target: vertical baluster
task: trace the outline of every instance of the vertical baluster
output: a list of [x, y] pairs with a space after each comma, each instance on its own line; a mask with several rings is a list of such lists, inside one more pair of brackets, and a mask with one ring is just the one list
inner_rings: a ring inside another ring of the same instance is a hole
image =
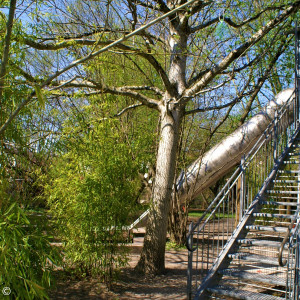
[[216, 228], [215, 230], [215, 223], [217, 216], [217, 210], [213, 216], [213, 222], [212, 237], [212, 258], [214, 261], [215, 255], [215, 238], [218, 238], [218, 232], [215, 232]]
[[274, 136], [273, 140], [274, 144], [274, 148], [272, 149], [274, 149], [273, 154], [274, 164], [276, 163], [277, 159], [277, 125], [278, 121], [277, 117], [278, 113], [276, 109], [275, 113], [274, 124]]
[[239, 220], [240, 222], [244, 214], [245, 196], [245, 171], [244, 167], [245, 159], [245, 155], [243, 155], [241, 162], [241, 169], [242, 173], [240, 179], [241, 184], [240, 189], [240, 207], [239, 212], [237, 210], [237, 214], [239, 213]]
[[207, 243], [208, 247], [207, 248], [207, 262], [206, 269], [208, 270], [209, 265], [209, 261], [210, 253], [209, 254], [210, 250], [210, 235], [209, 237], [210, 233], [210, 224], [209, 221], [207, 225], [208, 227], [208, 236], [207, 240], [208, 239]]
[[[218, 229], [218, 234], [219, 234], [217, 242], [217, 255], [219, 252], [219, 245], [221, 240], [220, 238], [220, 234], [223, 234], [221, 233], [220, 224], [220, 212], [221, 214], [220, 210], [220, 206], [219, 205], [218, 212], [219, 215], [217, 227]], [[223, 249], [223, 244], [222, 247]]]
[[[200, 223], [197, 227], [196, 244], [197, 245], [196, 249], [195, 270], [196, 268], [195, 281], [195, 285], [197, 289], [198, 283], [198, 276], [199, 278], [202, 274], [202, 266], [199, 273], [199, 267], [198, 269], [199, 263], [199, 228], [201, 225]], [[201, 248], [205, 247], [204, 246], [203, 243], [203, 239], [201, 242]]]
[[233, 199], [232, 197], [231, 206], [231, 211], [230, 209], [229, 214], [231, 222], [231, 226], [232, 228], [231, 233], [233, 232], [235, 225], [234, 219], [235, 221], [234, 213], [236, 209], [234, 207], [239, 199], [236, 198], [239, 196], [240, 188], [238, 179], [236, 183], [235, 184], [235, 195]]
[[[188, 300], [191, 300], [192, 298], [192, 275], [193, 267], [192, 269], [193, 261], [193, 253], [192, 251], [188, 251], [188, 261], [187, 280], [187, 290]], [[190, 237], [189, 235], [189, 240], [187, 241], [191, 250], [193, 249], [193, 231], [192, 233], [193, 225], [193, 221], [192, 221], [189, 226], [189, 233], [191, 233]]]
[[[229, 236], [229, 220], [230, 219], [226, 218], [226, 222], [227, 234], [226, 233], [227, 240], [228, 242]], [[227, 195], [227, 199], [226, 199], [224, 207], [225, 207], [224, 212], [224, 216], [226, 212], [226, 208], [225, 206], [227, 201], [227, 208], [228, 206], [228, 205], [230, 194], [228, 190]], [[228, 188], [229, 190], [229, 187]]]
[[299, 288], [300, 282], [300, 233], [298, 228], [298, 233], [296, 236], [296, 247], [294, 248], [295, 256], [294, 265], [296, 266], [294, 267], [295, 273], [294, 292], [294, 299], [296, 299], [298, 300], [300, 295], [300, 286]]
[[201, 274], [203, 277], [203, 272], [205, 260], [205, 255], [204, 248], [205, 244], [204, 240], [205, 236], [205, 228], [203, 228], [202, 233], [202, 243], [201, 252], [202, 250], [201, 257], [202, 257], [201, 262], [201, 268], [202, 272]]
[[[223, 248], [225, 243], [224, 242], [225, 232], [224, 223], [222, 227], [223, 229], [222, 244]], [[222, 211], [224, 215], [224, 205], [222, 202]], [[224, 190], [222, 197], [225, 197], [225, 193], [224, 195], [225, 191]]]

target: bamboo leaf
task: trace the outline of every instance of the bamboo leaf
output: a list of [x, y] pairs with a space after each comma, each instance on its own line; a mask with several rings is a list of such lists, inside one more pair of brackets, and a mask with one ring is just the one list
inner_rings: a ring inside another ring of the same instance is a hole
[[41, 90], [40, 86], [36, 85], [34, 86], [36, 94], [39, 104], [40, 107], [44, 109], [45, 107], [45, 102], [46, 102]]

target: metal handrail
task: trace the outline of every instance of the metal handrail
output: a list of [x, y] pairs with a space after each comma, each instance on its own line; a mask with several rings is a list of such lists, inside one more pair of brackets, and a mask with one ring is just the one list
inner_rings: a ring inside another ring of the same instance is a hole
[[131, 230], [139, 223], [149, 214], [150, 210], [151, 209], [148, 209], [140, 216], [130, 225], [126, 227], [127, 230]]
[[288, 229], [284, 238], [281, 244], [281, 246], [278, 255], [278, 260], [279, 266], [283, 267], [287, 264], [287, 260], [282, 258], [284, 248], [287, 242], [290, 241], [291, 232], [293, 228], [296, 221], [297, 221], [299, 210], [299, 208], [298, 208], [292, 221], [288, 227]]
[[[190, 224], [186, 242], [188, 250], [187, 291], [188, 299], [191, 299], [195, 287], [195, 299], [202, 297], [206, 289], [215, 277], [220, 266], [227, 265], [224, 260], [231, 249], [236, 239], [240, 234], [259, 201], [265, 197], [266, 190], [276, 175], [285, 157], [290, 150], [295, 140], [299, 135], [299, 106], [300, 96], [299, 92], [300, 80], [300, 60], [299, 41], [296, 37], [296, 50], [295, 89], [285, 104], [275, 111], [275, 116], [242, 161], [240, 165], [226, 183], [218, 194], [195, 224]], [[293, 217], [278, 252], [278, 259], [279, 265], [286, 266], [286, 299], [298, 299], [300, 291], [300, 220]], [[284, 249], [287, 249], [287, 260], [283, 259]], [[300, 203], [297, 208], [297, 217], [299, 217]]]
[[[236, 170], [227, 182], [220, 191], [212, 202], [208, 207], [202, 216], [198, 219], [197, 223], [192, 227], [187, 236], [187, 241], [186, 246], [189, 251], [194, 251], [198, 248], [193, 248], [193, 249], [190, 247], [189, 242], [191, 241], [190, 236], [197, 227], [201, 222], [207, 215], [209, 211], [214, 205], [217, 201], [220, 196], [221, 196], [228, 186], [230, 186], [229, 187], [214, 209], [210, 214], [206, 221], [202, 224], [201, 228], [197, 231], [199, 232], [204, 228], [211, 216], [213, 216], [220, 205], [229, 192], [231, 188], [238, 179], [240, 177], [236, 175], [240, 172], [240, 167], [236, 169]], [[238, 177], [232, 182], [231, 182], [234, 178], [236, 176]]]
[[[212, 207], [216, 205], [214, 209], [198, 231], [199, 233], [203, 229], [208, 222], [211, 216], [213, 216], [227, 194], [229, 193], [230, 189], [239, 178], [250, 163], [253, 159], [259, 150], [266, 142], [271, 133], [271, 129], [275, 128], [275, 124], [287, 110], [288, 106], [295, 95], [295, 90], [283, 106], [279, 108], [277, 115], [269, 124], [265, 130], [258, 139], [254, 145], [249, 151], [245, 157], [244, 163], [239, 166], [235, 171], [227, 182], [208, 207], [203, 214], [193, 226], [189, 232], [187, 236], [186, 242], [186, 246], [189, 251], [194, 252], [198, 247], [193, 248], [190, 246], [191, 242], [191, 236], [195, 230], [203, 220], [209, 213]], [[224, 195], [219, 201], [219, 197], [223, 194]]]

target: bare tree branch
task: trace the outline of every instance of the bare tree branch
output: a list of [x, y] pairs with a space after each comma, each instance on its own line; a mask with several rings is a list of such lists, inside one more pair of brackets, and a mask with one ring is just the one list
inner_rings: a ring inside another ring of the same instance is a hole
[[[14, 20], [14, 16], [16, 8], [16, 0], [11, 0], [10, 2], [9, 13], [7, 22], [6, 27], [6, 33], [4, 41], [4, 47], [1, 61], [0, 76], [0, 103], [2, 103], [2, 97], [5, 80], [5, 78], [7, 67], [9, 56], [9, 52], [10, 48], [12, 31]], [[1, 109], [2, 111], [2, 106]]]
[[278, 49], [278, 50], [274, 56], [269, 64], [269, 65], [264, 74], [263, 77], [259, 78], [252, 95], [251, 96], [247, 103], [247, 105], [240, 119], [240, 120], [239, 124], [242, 125], [246, 119], [252, 107], [252, 105], [257, 95], [261, 89], [266, 80], [267, 80], [270, 73], [275, 64], [279, 58], [284, 52], [288, 46], [288, 44], [291, 39], [291, 38], [287, 40], [282, 41]]
[[246, 93], [242, 93], [237, 97], [233, 100], [227, 103], [222, 105], [218, 105], [204, 108], [201, 107], [191, 110], [185, 112], [185, 115], [196, 114], [194, 113], [205, 112], [209, 111], [220, 110], [229, 107], [237, 103], [244, 97], [249, 95], [254, 91], [250, 91]]
[[[298, 0], [285, 10], [279, 15], [277, 17], [270, 21], [250, 38], [246, 42], [236, 49], [230, 52], [220, 63], [210, 70], [199, 79], [196, 83], [191, 86], [185, 91], [182, 99], [185, 97], [189, 97], [196, 93], [204, 87], [210, 82], [219, 74], [227, 68], [231, 63], [237, 59], [246, 51], [253, 45], [259, 41], [278, 24], [284, 20], [289, 16], [298, 10], [300, 6], [300, 1]], [[186, 98], [183, 102], [187, 102]]]
[[127, 107], [123, 109], [114, 116], [120, 116], [129, 110], [134, 109], [138, 107], [143, 106], [143, 104], [141, 103], [136, 103], [138, 104], [134, 104]]
[[[73, 77], [73, 79], [66, 82], [53, 82], [53, 85], [57, 85], [57, 88], [63, 87], [82, 88], [88, 88], [99, 91], [84, 93], [80, 92], [79, 94], [84, 94], [82, 95], [89, 96], [99, 94], [103, 94], [107, 93], [115, 95], [119, 95], [128, 96], [139, 101], [146, 106], [153, 108], [158, 109], [159, 101], [146, 96], [140, 93], [135, 92], [135, 90], [148, 90], [156, 92], [160, 91], [155, 88], [144, 86], [132, 86], [112, 87], [106, 86], [99, 83], [96, 83], [90, 80], [86, 80], [79, 82], [75, 81]], [[62, 95], [60, 96], [71, 95], [66, 93], [54, 94], [57, 95]], [[74, 95], [77, 93], [71, 93]]]
[[[85, 88], [90, 88], [103, 91], [106, 89], [111, 90], [114, 88], [111, 87], [107, 87], [101, 84], [91, 80], [75, 81], [76, 78], [79, 78], [79, 76], [74, 76], [73, 78], [67, 81], [53, 82], [52, 81], [51, 85], [56, 87], [49, 90], [51, 91], [63, 87]], [[116, 87], [113, 89], [115, 89], [119, 91], [119, 92], [124, 91], [126, 91], [126, 93], [131, 90], [132, 91], [136, 90], [137, 91], [151, 91], [160, 96], [164, 95], [163, 94], [163, 91], [156, 87], [148, 86], [124, 86], [120, 87]], [[154, 103], [158, 104], [158, 100], [157, 100], [149, 98], [149, 103]]]
[[[81, 39], [70, 40], [64, 41], [57, 43], [49, 43], [45, 44], [41, 43], [38, 43], [31, 39], [25, 38], [24, 40], [25, 44], [33, 48], [40, 50], [57, 50], [77, 45], [93, 46], [98, 45], [106, 45], [110, 48], [109, 46], [115, 42], [112, 41], [101, 41]], [[117, 48], [125, 51], [128, 53], [135, 54], [144, 58], [153, 66], [160, 76], [167, 90], [173, 95], [173, 88], [166, 73], [160, 64], [154, 56], [139, 49], [125, 45], [121, 43], [117, 43], [116, 46]], [[94, 53], [91, 54], [70, 64], [70, 65], [57, 72], [48, 78], [47, 83], [52, 81], [52, 80], [71, 68], [76, 65], [94, 57]], [[99, 50], [95, 52], [102, 51]]]
[[229, 25], [234, 28], [238, 28], [242, 27], [247, 24], [248, 24], [253, 21], [258, 19], [262, 14], [268, 11], [277, 10], [282, 10], [288, 5], [282, 5], [280, 6], [269, 6], [264, 9], [254, 16], [249, 18], [238, 24], [234, 22], [231, 18], [225, 17], [225, 15], [223, 14], [204, 23], [197, 26], [193, 27], [190, 29], [190, 33], [194, 33], [198, 31], [208, 27], [220, 21], [220, 19], [225, 22]]
[[189, 15], [193, 15], [199, 12], [204, 8], [209, 5], [213, 3], [215, 1], [203, 1], [199, 0], [195, 2], [191, 5], [191, 8], [186, 11], [185, 15], [185, 19], [188, 19], [189, 17]]

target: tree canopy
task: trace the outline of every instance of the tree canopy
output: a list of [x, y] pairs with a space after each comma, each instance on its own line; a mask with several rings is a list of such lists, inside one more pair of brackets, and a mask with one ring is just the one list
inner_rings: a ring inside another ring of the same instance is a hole
[[[1, 116], [0, 133], [2, 144], [32, 145], [32, 151], [36, 152], [48, 145], [51, 153], [58, 143], [65, 119], [72, 114], [82, 120], [76, 125], [82, 127], [77, 131], [80, 138], [80, 130], [94, 132], [108, 120], [127, 118], [132, 111], [136, 110], [134, 127], [140, 121], [146, 125], [149, 118], [151, 126], [144, 131], [153, 130], [153, 118], [158, 118], [159, 125], [156, 156], [156, 173], [144, 246], [138, 268], [144, 272], [155, 274], [163, 271], [167, 223], [171, 200], [174, 196], [173, 188], [180, 150], [188, 151], [190, 147], [183, 148], [180, 136], [188, 131], [185, 120], [196, 120], [195, 125], [207, 127], [209, 139], [233, 115], [238, 115], [238, 123], [243, 123], [249, 115], [263, 104], [278, 91], [290, 85], [293, 76], [292, 57], [294, 25], [299, 13], [300, 1], [241, 1], [231, 0], [211, 1], [207, 0], [175, 1], [152, 0], [100, 1], [81, 0], [21, 1], [2, 1], [1, 21], [2, 27], [0, 86]], [[85, 107], [90, 107], [89, 114], [97, 117], [91, 119], [84, 116]], [[149, 136], [152, 148], [155, 140]], [[78, 144], [87, 142], [78, 138]], [[195, 128], [193, 134], [197, 135]]]

